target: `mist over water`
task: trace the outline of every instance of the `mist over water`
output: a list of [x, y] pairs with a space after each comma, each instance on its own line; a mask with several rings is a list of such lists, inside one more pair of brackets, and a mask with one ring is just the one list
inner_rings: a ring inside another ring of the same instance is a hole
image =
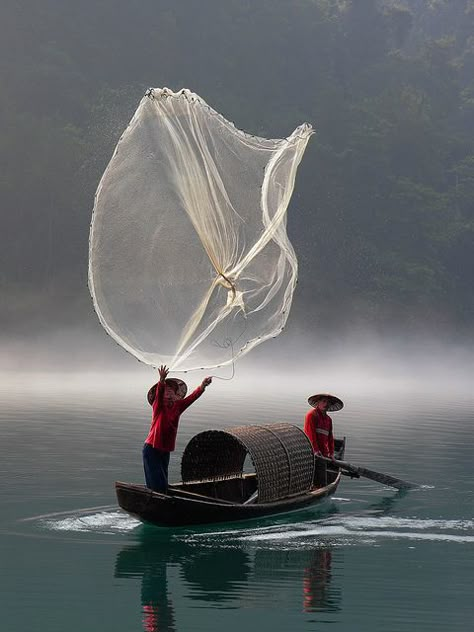
[[[271, 398], [275, 390], [282, 391], [279, 385], [284, 379], [285, 391], [308, 395], [316, 391], [338, 391], [340, 396], [357, 394], [369, 397], [386, 392], [456, 394], [456, 398], [469, 397], [474, 373], [474, 344], [470, 337], [449, 339], [427, 335], [391, 334], [387, 337], [367, 331], [340, 334], [316, 335], [309, 331], [305, 335], [286, 333], [259, 346], [232, 365], [205, 371], [176, 372], [190, 384], [199, 383], [206, 374], [217, 376], [213, 388], [217, 393], [245, 389]], [[51, 391], [62, 389], [123, 389], [126, 384], [130, 393], [154, 381], [157, 374], [154, 369], [139, 362], [116, 344], [98, 326], [95, 332], [77, 329], [66, 329], [36, 337], [11, 338], [2, 340], [0, 347], [0, 372], [3, 384], [0, 388], [6, 396], [12, 396], [17, 387], [21, 389], [26, 378], [30, 388]]]

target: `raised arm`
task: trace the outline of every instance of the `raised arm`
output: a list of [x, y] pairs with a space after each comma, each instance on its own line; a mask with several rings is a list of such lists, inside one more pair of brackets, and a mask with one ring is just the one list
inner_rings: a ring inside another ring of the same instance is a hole
[[182, 412], [188, 407], [197, 399], [201, 396], [208, 385], [212, 383], [212, 377], [207, 377], [202, 381], [201, 385], [196, 388], [190, 395], [183, 399], [177, 402], [179, 406], [180, 412]]
[[165, 389], [165, 381], [168, 374], [169, 370], [165, 365], [161, 365], [158, 370], [159, 374], [159, 381], [157, 387], [157, 392], [154, 399], [157, 399], [157, 404], [160, 408], [163, 404], [164, 395]]

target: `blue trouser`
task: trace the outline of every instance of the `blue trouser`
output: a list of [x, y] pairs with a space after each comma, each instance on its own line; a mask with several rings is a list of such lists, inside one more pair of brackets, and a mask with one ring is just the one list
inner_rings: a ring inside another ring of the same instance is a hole
[[168, 469], [170, 457], [170, 453], [153, 447], [145, 442], [143, 449], [143, 461], [146, 486], [154, 491], [166, 493], [168, 485]]

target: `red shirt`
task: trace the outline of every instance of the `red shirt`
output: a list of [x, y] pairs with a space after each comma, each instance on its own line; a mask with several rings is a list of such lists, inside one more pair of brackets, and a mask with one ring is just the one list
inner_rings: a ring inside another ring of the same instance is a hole
[[197, 399], [202, 395], [204, 389], [200, 386], [193, 391], [190, 395], [185, 398], [172, 401], [164, 398], [165, 387], [165, 383], [160, 381], [156, 389], [155, 398], [152, 405], [153, 410], [151, 427], [145, 442], [153, 447], [164, 451], [171, 452], [175, 450], [176, 437], [181, 413]]
[[334, 441], [332, 427], [332, 419], [325, 413], [317, 409], [312, 409], [306, 414], [304, 426], [304, 432], [309, 437], [315, 453], [319, 452], [326, 457], [330, 457], [334, 455]]

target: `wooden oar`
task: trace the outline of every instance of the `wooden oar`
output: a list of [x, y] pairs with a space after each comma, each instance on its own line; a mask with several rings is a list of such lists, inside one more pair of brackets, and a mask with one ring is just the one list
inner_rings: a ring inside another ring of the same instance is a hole
[[398, 489], [409, 489], [419, 487], [416, 484], [396, 478], [387, 474], [378, 472], [362, 467], [356, 466], [345, 461], [335, 460], [325, 457], [316, 457], [330, 464], [336, 465], [346, 474], [350, 476], [367, 478]]

